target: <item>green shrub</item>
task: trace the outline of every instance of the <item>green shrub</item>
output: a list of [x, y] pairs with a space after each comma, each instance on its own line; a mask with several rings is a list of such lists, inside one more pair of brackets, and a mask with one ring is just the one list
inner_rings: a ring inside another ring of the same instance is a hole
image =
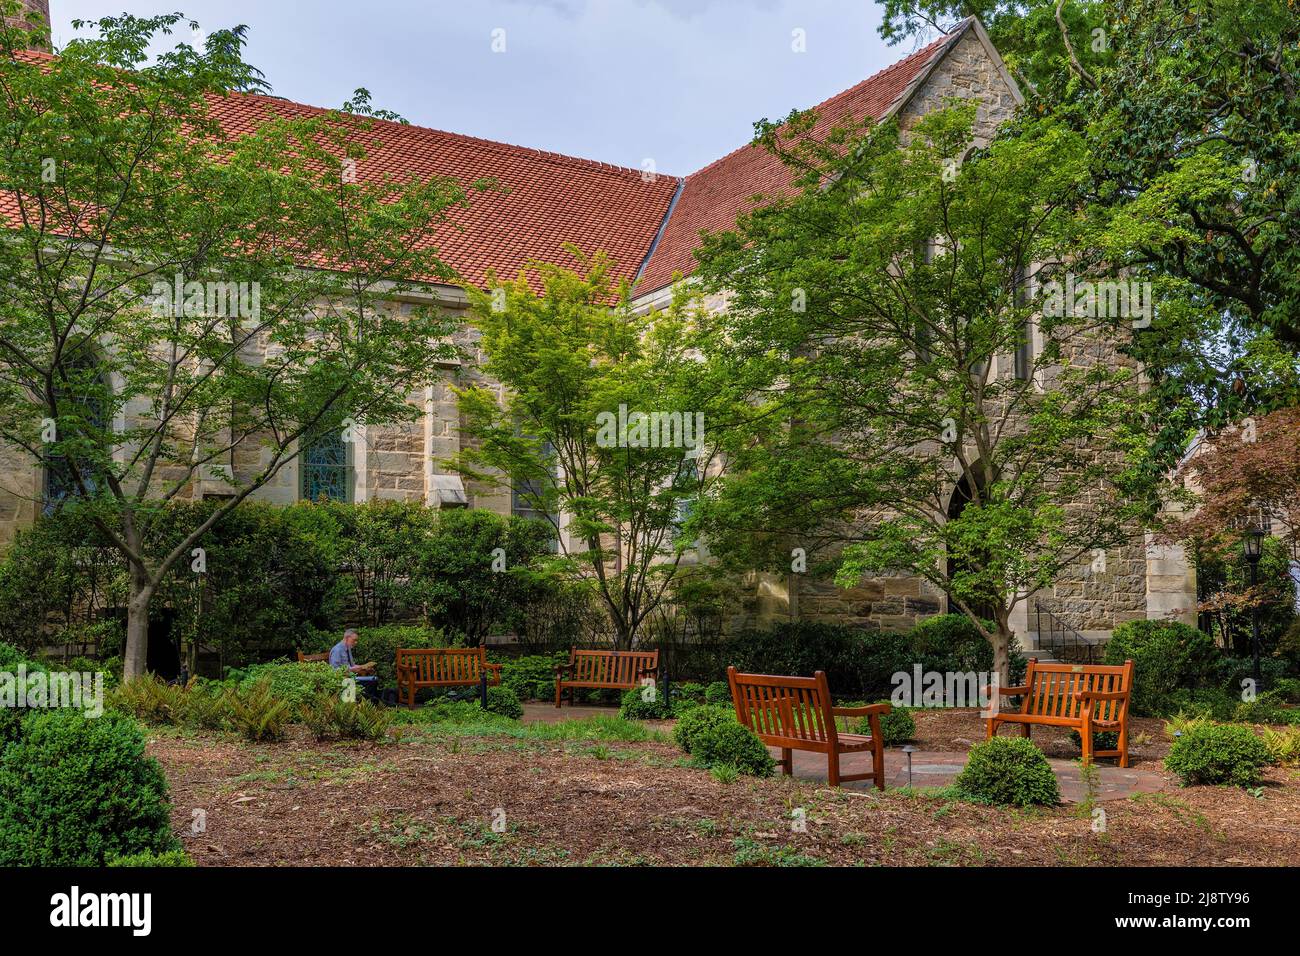
[[671, 710], [673, 718], [678, 718], [690, 710], [707, 705], [700, 701], [690, 698], [678, 698], [674, 692], [671, 702]]
[[625, 719], [634, 720], [653, 720], [668, 719], [672, 717], [671, 706], [657, 687], [637, 687], [626, 691], [622, 697], [619, 715]]
[[1276, 682], [1273, 689], [1282, 700], [1292, 704], [1300, 704], [1300, 679], [1294, 678], [1282, 678]]
[[[296, 704], [276, 693], [270, 679], [263, 678], [250, 685], [242, 685], [237, 692], [230, 695], [229, 700], [230, 713], [229, 720], [232, 727], [247, 739], [254, 742], [282, 740], [285, 734], [285, 727], [296, 714], [303, 702]], [[325, 696], [329, 692], [322, 692], [316, 696]]]
[[5, 747], [0, 755], [0, 866], [102, 866], [112, 858], [146, 851], [165, 852], [180, 848], [171, 830], [167, 785], [160, 765], [146, 754], [143, 732], [132, 718], [111, 711], [93, 720], [71, 710], [34, 711], [25, 717], [21, 738]]
[[507, 687], [501, 686], [491, 686], [487, 690], [488, 703], [487, 710], [491, 713], [517, 720], [524, 716], [524, 708], [514, 691]]
[[1060, 802], [1059, 788], [1051, 767], [1043, 753], [1027, 739], [1016, 737], [996, 737], [971, 748], [966, 766], [954, 781], [955, 788], [964, 798], [982, 802], [1023, 807], [1034, 805], [1054, 805]]
[[282, 661], [277, 661], [248, 668], [239, 684], [240, 693], [248, 691], [260, 684], [267, 684], [273, 697], [286, 703], [293, 710], [323, 694], [342, 694], [346, 675], [323, 662], [302, 663]]
[[1276, 689], [1257, 695], [1253, 701], [1243, 701], [1236, 706], [1232, 719], [1236, 722], [1259, 724], [1287, 724], [1295, 722], [1300, 718], [1300, 710], [1288, 707], [1282, 695]]
[[1240, 696], [1218, 688], [1179, 689], [1168, 695], [1164, 709], [1166, 717], [1178, 714], [1226, 722], [1232, 719], [1237, 707], [1241, 703]]
[[741, 773], [756, 776], [767, 776], [771, 774], [775, 764], [766, 747], [751, 730], [733, 721], [719, 722], [702, 728], [693, 738], [691, 755], [706, 766], [730, 765]]
[[710, 705], [703, 705], [689, 710], [678, 719], [673, 731], [674, 740], [687, 754], [694, 754], [698, 739], [705, 733], [721, 725], [737, 723], [734, 711], [726, 708]]
[[674, 701], [681, 700], [689, 700], [698, 703], [706, 702], [707, 685], [690, 681], [672, 685], [672, 697]]
[[1243, 787], [1257, 786], [1261, 781], [1263, 768], [1274, 762], [1266, 743], [1248, 727], [1229, 724], [1206, 724], [1190, 728], [1174, 742], [1164, 763], [1166, 769], [1178, 776], [1184, 786], [1203, 784], [1230, 784]]
[[0, 671], [15, 672], [20, 664], [25, 666], [28, 673], [48, 670], [43, 664], [30, 658], [20, 648], [8, 643], [0, 642]]
[[108, 861], [107, 866], [111, 868], [162, 868], [166, 867], [183, 868], [191, 868], [195, 866], [193, 861], [184, 850], [177, 849], [162, 852], [146, 851], [117, 857]]
[[567, 654], [531, 655], [512, 659], [493, 656], [494, 660], [502, 664], [501, 686], [511, 688], [520, 700], [553, 700], [555, 671], [557, 665], [567, 661]]
[[[993, 648], [972, 620], [962, 612], [930, 616], [917, 624], [906, 634], [913, 662], [920, 662], [923, 671], [948, 672], [991, 672], [993, 668]], [[1013, 644], [1009, 656], [1010, 683], [1017, 684], [1023, 677], [1027, 662], [1017, 645]], [[985, 627], [991, 631], [997, 627], [993, 621], [984, 621]]]
[[1178, 708], [1172, 696], [1177, 690], [1209, 687], [1219, 682], [1223, 660], [1212, 638], [1193, 627], [1177, 621], [1143, 621], [1126, 622], [1115, 629], [1105, 652], [1105, 663], [1121, 664], [1127, 659], [1134, 660], [1135, 672], [1131, 703], [1134, 713], [1146, 716], [1165, 716]]
[[[891, 711], [879, 717], [881, 733], [884, 744], [888, 746], [905, 743], [916, 738], [916, 725], [910, 709], [901, 707], [891, 706]], [[867, 735], [871, 733], [870, 718], [864, 717], [858, 720], [853, 732]], [[862, 706], [855, 703], [844, 706]]]
[[725, 681], [715, 681], [707, 685], [704, 694], [704, 703], [712, 705], [720, 705], [725, 706], [730, 705], [732, 701], [729, 683]]
[[[1118, 749], [1119, 735], [1117, 731], [1102, 731], [1093, 733], [1092, 747], [1094, 752], [1101, 750], [1113, 750]], [[1069, 737], [1076, 747], [1082, 748], [1082, 738], [1077, 730], [1072, 730]]]

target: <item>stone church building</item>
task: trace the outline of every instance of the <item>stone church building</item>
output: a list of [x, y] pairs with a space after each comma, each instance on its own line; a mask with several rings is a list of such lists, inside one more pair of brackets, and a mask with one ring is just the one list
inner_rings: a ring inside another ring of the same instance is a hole
[[[668, 302], [676, 275], [690, 276], [699, 232], [729, 228], [754, 195], [787, 189], [789, 173], [776, 158], [757, 146], [746, 145], [681, 179], [419, 127], [380, 121], [374, 131], [380, 142], [357, 172], [362, 177], [416, 171], [469, 183], [492, 177], [504, 188], [474, 195], [433, 238], [443, 259], [469, 283], [484, 286], [488, 270], [511, 277], [530, 260], [563, 261], [562, 244], [571, 242], [587, 252], [605, 250], [616, 263], [615, 279], [634, 281], [634, 305], [651, 310]], [[434, 508], [485, 508], [501, 514], [529, 512], [515, 496], [464, 482], [442, 463], [459, 452], [462, 423], [451, 385], [481, 380], [472, 361], [448, 367], [442, 383], [410, 398], [423, 409], [417, 420], [397, 428], [371, 429], [358, 442], [308, 449], [256, 497], [281, 504], [325, 494], [357, 502], [379, 499], [415, 500]], [[971, 17], [948, 34], [815, 107], [823, 129], [850, 115], [854, 120], [896, 118], [904, 132], [922, 115], [953, 97], [979, 100], [976, 143], [986, 143], [1023, 97], [979, 22]], [[1079, 573], [1021, 606], [1013, 624], [1023, 647], [1036, 648], [1052, 627], [1100, 640], [1125, 620], [1173, 617], [1195, 624], [1195, 579], [1180, 550], [1135, 540], [1100, 574]], [[916, 578], [867, 579], [851, 590], [792, 574], [758, 579], [743, 614], [746, 620], [827, 619], [870, 628], [900, 629], [927, 615], [947, 610], [947, 597]], [[42, 513], [52, 493], [50, 475], [27, 460], [0, 452], [0, 549]], [[221, 123], [232, 132], [250, 128], [270, 111], [302, 117], [325, 111], [272, 97], [238, 94], [216, 105]], [[429, 287], [426, 298], [452, 310], [464, 310], [465, 298], [459, 287]], [[229, 490], [218, 471], [193, 484], [193, 498], [225, 494]], [[462, 324], [458, 342], [473, 357], [475, 331]], [[227, 466], [237, 473], [248, 463], [235, 454]], [[29, 6], [47, 15], [46, 0], [27, 0]]]

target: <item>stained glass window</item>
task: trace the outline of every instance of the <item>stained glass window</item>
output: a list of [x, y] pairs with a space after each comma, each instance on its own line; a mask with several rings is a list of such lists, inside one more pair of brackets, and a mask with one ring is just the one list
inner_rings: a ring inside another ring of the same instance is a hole
[[323, 436], [308, 446], [301, 455], [301, 498], [308, 500], [351, 501], [352, 478], [348, 443], [344, 442], [341, 431]]

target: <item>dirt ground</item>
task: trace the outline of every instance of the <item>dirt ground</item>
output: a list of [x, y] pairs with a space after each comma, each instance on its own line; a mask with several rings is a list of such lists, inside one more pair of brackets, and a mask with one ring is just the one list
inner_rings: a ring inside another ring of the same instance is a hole
[[[984, 865], [1293, 865], [1300, 863], [1300, 771], [1274, 768], [1259, 796], [1232, 787], [1179, 788], [1172, 778], [1165, 791], [1106, 803], [1105, 832], [1095, 832], [1088, 809], [1072, 805], [1027, 811], [976, 805], [903, 791], [855, 793], [778, 777], [721, 783], [706, 771], [685, 767], [682, 753], [669, 743], [568, 743], [499, 737], [447, 737], [409, 728], [397, 742], [317, 744], [295, 726], [289, 741], [253, 745], [231, 736], [152, 729], [148, 750], [162, 762], [172, 789], [174, 826], [197, 863], [207, 866], [316, 865]], [[919, 712], [917, 747], [958, 751], [983, 738], [982, 724], [973, 712]], [[1137, 720], [1134, 766], [1163, 773], [1159, 763], [1168, 747], [1161, 722]], [[1035, 728], [1035, 740], [1051, 756], [1077, 756], [1067, 739]]]

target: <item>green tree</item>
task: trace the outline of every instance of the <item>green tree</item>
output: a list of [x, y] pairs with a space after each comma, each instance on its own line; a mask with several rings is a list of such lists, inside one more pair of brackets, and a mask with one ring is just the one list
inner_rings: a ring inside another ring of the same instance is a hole
[[[536, 290], [523, 273], [515, 281], [468, 292], [473, 322], [482, 331], [483, 372], [505, 385], [503, 397], [483, 386], [459, 391], [463, 421], [472, 444], [454, 464], [468, 476], [509, 492], [551, 523], [558, 540], [561, 566], [590, 584], [608, 614], [617, 647], [631, 648], [646, 618], [659, 607], [693, 541], [689, 511], [724, 474], [711, 442], [716, 428], [731, 422], [734, 385], [717, 377], [694, 355], [707, 331], [707, 316], [679, 296], [668, 309], [643, 316], [630, 309], [627, 289], [612, 287], [609, 260], [601, 253], [587, 259], [570, 246], [582, 272], [546, 264], [533, 267]], [[671, 415], [655, 424], [639, 415]]]
[[[424, 239], [466, 195], [453, 181], [368, 174], [371, 109], [363, 91], [345, 111], [304, 117], [267, 110], [264, 122], [248, 133], [223, 129], [214, 109], [235, 91], [263, 89], [259, 72], [243, 61], [244, 28], [212, 32], [201, 50], [182, 43], [150, 60], [148, 50], [183, 22], [171, 16], [101, 19], [94, 38], [73, 40], [49, 60], [27, 55], [28, 34], [6, 25], [1, 31], [0, 186], [7, 196], [7, 233], [0, 255], [0, 438], [57, 477], [58, 491], [86, 509], [129, 565], [130, 592], [124, 665], [128, 678], [145, 670], [148, 609], [167, 571], [191, 557], [209, 530], [274, 477], [310, 443], [339, 431], [407, 419], [419, 413], [407, 397], [431, 380], [451, 325], [429, 309], [400, 312], [386, 305], [418, 280], [446, 281], [450, 274]], [[144, 547], [143, 514], [163, 503], [186, 496], [216, 465], [225, 470], [228, 498], [166, 554], [153, 558]]]
[[733, 476], [706, 509], [711, 548], [722, 555], [790, 571], [792, 546], [820, 554], [847, 587], [866, 573], [901, 572], [922, 577], [947, 592], [994, 648], [994, 667], [1006, 676], [1013, 607], [1072, 567], [1091, 567], [1100, 552], [1129, 541], [1150, 504], [1150, 470], [1145, 456], [1151, 409], [1114, 347], [1132, 335], [1130, 316], [1053, 315], [1043, 307], [1048, 287], [1079, 242], [1074, 198], [1089, 169], [1082, 138], [1063, 125], [1044, 121], [1021, 136], [1000, 140], [957, 167], [970, 142], [975, 107], [969, 103], [928, 114], [902, 143], [896, 125], [837, 130], [821, 143], [805, 135], [813, 117], [795, 114], [784, 125], [760, 124], [758, 137], [796, 170], [798, 191], [742, 215], [737, 231], [710, 236], [699, 254], [704, 291], [730, 293], [708, 356], [717, 377], [742, 382], [759, 406], [746, 431], [723, 434]]

